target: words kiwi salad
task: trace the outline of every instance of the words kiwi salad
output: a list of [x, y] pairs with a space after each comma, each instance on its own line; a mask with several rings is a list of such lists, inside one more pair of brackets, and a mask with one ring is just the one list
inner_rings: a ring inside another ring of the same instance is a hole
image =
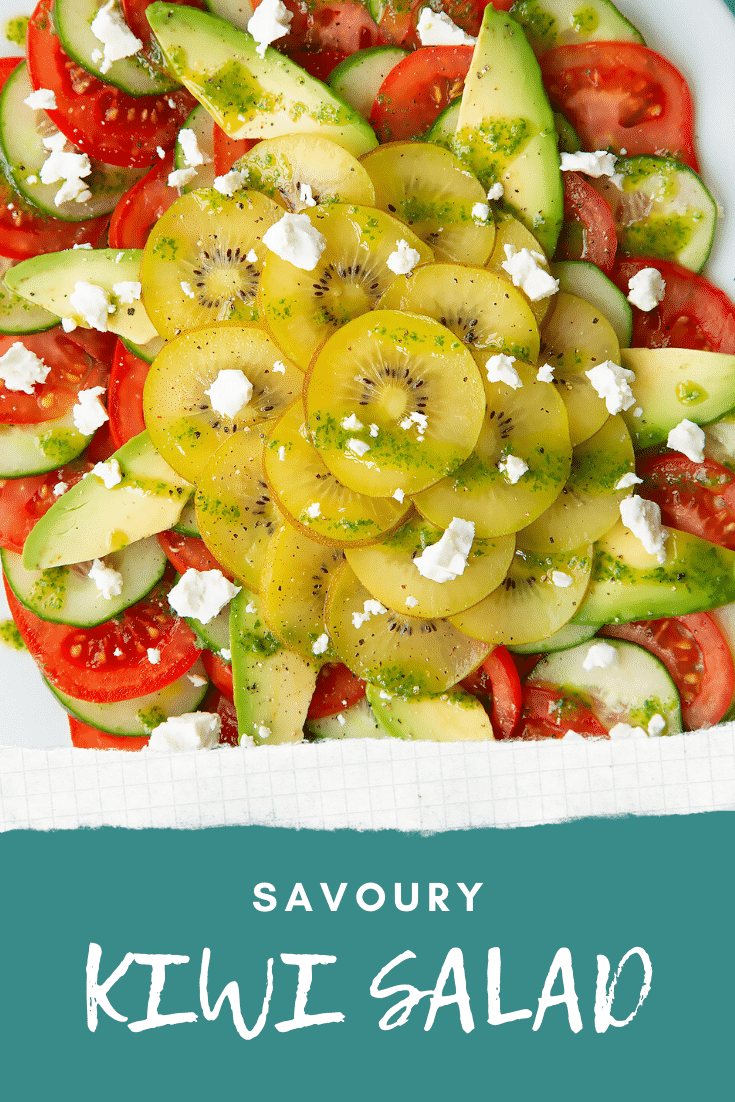
[[700, 273], [712, 245], [718, 209], [698, 173], [689, 90], [682, 77], [607, 0], [410, 1], [402, 0], [207, 0], [209, 8], [144, 0], [41, 0], [28, 24], [26, 57], [1, 61], [0, 133], [3, 272], [0, 294], [0, 542], [7, 595], [20, 635], [70, 718], [73, 744], [90, 748], [169, 749], [388, 736], [445, 741], [503, 738], [650, 737], [709, 726], [735, 713], [735, 306]]

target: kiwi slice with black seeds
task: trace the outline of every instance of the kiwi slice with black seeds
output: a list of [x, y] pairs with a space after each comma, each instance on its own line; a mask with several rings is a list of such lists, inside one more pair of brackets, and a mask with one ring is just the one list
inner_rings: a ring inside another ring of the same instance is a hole
[[364, 166], [345, 149], [324, 137], [312, 134], [290, 134], [267, 139], [259, 142], [233, 165], [233, 169], [245, 172], [248, 187], [263, 193], [292, 212], [300, 212], [316, 205], [339, 202], [373, 205], [375, 201], [375, 191], [369, 175]]

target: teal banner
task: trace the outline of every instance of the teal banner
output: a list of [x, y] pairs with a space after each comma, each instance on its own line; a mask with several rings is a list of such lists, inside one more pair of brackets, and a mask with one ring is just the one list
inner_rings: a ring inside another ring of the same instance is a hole
[[235, 828], [189, 832], [112, 830], [5, 834], [0, 841], [5, 890], [2, 912], [1, 1023], [4, 1098], [12, 1099], [221, 1099], [238, 1097], [320, 1099], [483, 1098], [585, 1100], [725, 1098], [732, 1089], [733, 878], [731, 871], [735, 815], [718, 813], [699, 816], [588, 821], [536, 828], [421, 835]]

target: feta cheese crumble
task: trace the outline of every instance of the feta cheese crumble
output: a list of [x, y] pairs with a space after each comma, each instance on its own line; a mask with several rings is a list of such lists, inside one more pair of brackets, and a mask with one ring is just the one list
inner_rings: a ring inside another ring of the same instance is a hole
[[191, 285], [188, 281], [180, 281], [180, 285], [181, 289], [186, 296], [193, 299], [195, 296], [195, 292]]
[[271, 728], [265, 725], [260, 725], [257, 730], [257, 733], [260, 738], [265, 739], [269, 738], [272, 733]]
[[303, 270], [313, 271], [326, 247], [326, 238], [314, 227], [306, 214], [285, 213], [282, 218], [264, 233], [262, 239], [264, 245], [282, 259]]
[[421, 576], [438, 583], [452, 581], [464, 573], [474, 537], [475, 527], [474, 522], [455, 517], [437, 542], [425, 548], [422, 553], [414, 558], [413, 562]]
[[106, 461], [96, 463], [92, 469], [91, 473], [101, 480], [104, 484], [106, 488], [110, 489], [119, 484], [122, 480], [122, 473], [117, 459], [113, 457]]
[[54, 90], [39, 88], [26, 97], [23, 102], [33, 110], [57, 110], [57, 105]]
[[420, 254], [417, 250], [410, 247], [406, 240], [400, 239], [397, 243], [396, 249], [388, 256], [386, 263], [387, 267], [395, 274], [400, 275], [409, 275], [420, 261]]
[[207, 679], [201, 675], [197, 674], [188, 673], [187, 677], [191, 684], [192, 684], [196, 687], [202, 687], [207, 683]]
[[42, 140], [42, 144], [49, 152], [38, 173], [43, 184], [52, 184], [61, 181], [62, 186], [55, 195], [54, 200], [56, 207], [72, 200], [82, 204], [92, 197], [84, 178], [91, 174], [92, 168], [88, 155], [77, 152], [72, 145], [71, 150], [66, 150], [67, 140], [61, 132], [57, 132]]
[[607, 669], [618, 664], [619, 657], [617, 649], [613, 646], [604, 642], [599, 642], [590, 646], [583, 662], [583, 668], [588, 671], [596, 668]]
[[635, 485], [643, 482], [643, 479], [639, 478], [634, 472], [628, 472], [619, 479], [615, 486], [615, 490], [622, 490], [627, 489]]
[[264, 58], [266, 49], [271, 43], [284, 36], [289, 30], [293, 16], [284, 3], [279, 0], [262, 0], [249, 20], [247, 25], [247, 29], [257, 43], [256, 51], [260, 58]]
[[202, 165], [211, 163], [211, 158], [199, 148], [197, 136], [194, 130], [190, 128], [184, 128], [179, 132], [178, 141], [181, 147], [185, 167], [197, 167]]
[[652, 267], [642, 268], [628, 280], [629, 293], [627, 297], [630, 303], [645, 312], [650, 312], [662, 301], [665, 293], [666, 284], [659, 271]]
[[419, 441], [423, 440], [428, 424], [428, 420], [427, 415], [417, 412], [412, 412], [399, 422], [399, 427], [407, 431], [414, 425], [418, 426], [417, 438]]
[[106, 567], [102, 559], [95, 559], [88, 573], [88, 577], [93, 581], [98, 591], [105, 600], [110, 600], [122, 593], [123, 585], [123, 574], [110, 567]]
[[111, 304], [109, 294], [100, 286], [84, 281], [76, 281], [74, 290], [69, 296], [69, 304], [84, 321], [92, 328], [105, 333], [108, 328], [108, 315], [115, 312], [115, 307]]
[[506, 458], [498, 462], [497, 467], [506, 477], [511, 484], [516, 484], [520, 479], [529, 469], [528, 465], [520, 458], [509, 454]]
[[476, 39], [468, 35], [458, 26], [451, 19], [444, 11], [435, 12], [428, 6], [423, 8], [417, 24], [417, 30], [421, 46], [438, 46], [471, 45], [476, 44]]
[[357, 438], [350, 438], [347, 442], [347, 449], [353, 452], [360, 457], [363, 457], [367, 452], [371, 450], [368, 443]]
[[79, 392], [77, 402], [72, 409], [72, 417], [74, 425], [83, 435], [90, 436], [109, 419], [106, 409], [101, 400], [100, 396], [105, 394], [105, 387], [97, 386]]
[[142, 289], [142, 284], [138, 281], [123, 281], [118, 283], [113, 284], [112, 290], [113, 294], [118, 298], [121, 304], [128, 305], [140, 300]]
[[471, 212], [472, 218], [477, 221], [486, 222], [490, 215], [490, 206], [486, 203], [478, 202], [473, 205]]
[[329, 635], [326, 633], [322, 633], [312, 644], [311, 648], [313, 655], [318, 656], [324, 654], [329, 646]]
[[197, 175], [197, 168], [184, 168], [172, 171], [167, 178], [168, 186], [180, 189], [190, 183]]
[[218, 745], [221, 726], [220, 716], [215, 713], [195, 712], [170, 717], [153, 729], [146, 750], [156, 752], [185, 751], [211, 749]]
[[660, 736], [666, 728], [666, 721], [658, 712], [650, 718], [647, 728], [649, 736], [654, 737]]
[[500, 182], [495, 182], [489, 189], [487, 193], [487, 199], [490, 201], [498, 201], [504, 197], [504, 185]]
[[562, 152], [560, 156], [562, 172], [572, 171], [584, 174], [594, 178], [599, 178], [604, 176], [611, 177], [616, 176], [616, 166], [617, 156], [605, 150], [598, 150], [594, 152], [579, 151], [574, 153]]
[[547, 383], [553, 383], [555, 380], [553, 367], [550, 364], [546, 363], [538, 369], [536, 377], [537, 381]]
[[636, 403], [632, 392], [630, 384], [635, 381], [635, 373], [608, 360], [598, 364], [593, 368], [585, 372], [598, 396], [604, 400], [609, 414], [613, 415], [628, 409]]
[[610, 738], [615, 740], [619, 739], [642, 738], [648, 737], [647, 733], [641, 726], [632, 726], [626, 723], [622, 722], [613, 726], [609, 732]]
[[320, 505], [318, 502], [314, 502], [307, 507], [306, 512], [307, 517], [311, 519], [315, 519], [320, 516], [321, 512]]
[[515, 361], [514, 357], [501, 353], [489, 357], [485, 364], [488, 382], [503, 383], [514, 389], [522, 388], [522, 380], [513, 365]]
[[551, 580], [553, 585], [558, 588], [567, 588], [571, 586], [574, 581], [573, 577], [561, 571], [555, 570], [551, 574]]
[[299, 190], [299, 200], [305, 205], [303, 206], [312, 207], [316, 205], [316, 200], [313, 198], [311, 185], [300, 181]]
[[358, 612], [352, 613], [352, 624], [357, 630], [374, 615], [381, 615], [387, 613], [388, 609], [376, 600], [370, 599], [363, 602], [363, 613]]
[[521, 289], [531, 301], [535, 302], [555, 294], [559, 289], [559, 281], [553, 278], [545, 267], [546, 259], [542, 253], [525, 248], [518, 250], [511, 244], [505, 244], [504, 249], [506, 259], [501, 266], [507, 272], [515, 286]]
[[258, 259], [257, 254], [253, 248], [246, 254], [246, 261], [251, 264], [257, 263]]
[[359, 431], [364, 427], [362, 422], [358, 420], [354, 412], [342, 420], [341, 424], [344, 429], [351, 431]]
[[102, 60], [98, 70], [105, 75], [115, 61], [134, 55], [142, 48], [143, 42], [132, 33], [114, 0], [109, 0], [104, 6], [100, 8], [90, 26], [93, 35], [103, 46]]
[[397, 502], [403, 504], [405, 497], [405, 492], [402, 488], [397, 488], [394, 492], [392, 496]]
[[69, 488], [68, 483], [63, 481], [59, 481], [54, 485], [52, 493], [57, 497], [61, 496], [66, 493]]
[[620, 502], [620, 512], [623, 524], [638, 538], [647, 552], [657, 557], [659, 563], [663, 564], [666, 560], [665, 543], [669, 534], [668, 530], [661, 524], [661, 513], [659, 505], [655, 502], [644, 499], [637, 495], [632, 495]]
[[[248, 179], [248, 173], [237, 170], [231, 170], [225, 174], [214, 177], [213, 186], [219, 193], [231, 198], [237, 191], [244, 187]], [[249, 262], [251, 258], [249, 254], [246, 258]]]
[[684, 419], [670, 431], [667, 438], [667, 445], [670, 449], [682, 453], [693, 462], [700, 463], [704, 461], [705, 433], [700, 426], [688, 419]]
[[273, 363], [272, 370], [275, 373], [286, 374], [286, 365], [282, 361], [278, 360]]
[[161, 653], [159, 649], [155, 648], [147, 648], [147, 658], [150, 664], [156, 665], [160, 664], [161, 658]]
[[178, 615], [192, 617], [205, 624], [217, 616], [233, 597], [240, 592], [240, 587], [234, 585], [218, 570], [200, 571], [189, 567], [170, 591], [168, 597], [169, 604]]
[[212, 408], [217, 414], [233, 418], [250, 402], [253, 392], [253, 385], [241, 369], [221, 369], [210, 387], [203, 392], [209, 396]]
[[35, 384], [45, 382], [51, 369], [44, 360], [25, 347], [21, 341], [15, 341], [4, 355], [0, 356], [0, 379], [9, 391], [20, 391], [29, 395], [33, 393]]
[[419, 603], [417, 599], [410, 595], [406, 597], [405, 602], [406, 607], [411, 608], [415, 608]]

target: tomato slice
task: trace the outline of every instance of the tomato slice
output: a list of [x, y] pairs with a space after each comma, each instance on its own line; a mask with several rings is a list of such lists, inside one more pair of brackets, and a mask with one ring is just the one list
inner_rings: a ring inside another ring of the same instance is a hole
[[608, 732], [591, 710], [580, 703], [570, 699], [557, 689], [543, 687], [535, 684], [525, 683], [523, 687], [521, 724], [519, 735], [524, 740], [538, 740], [550, 738], [563, 738], [566, 733], [570, 729], [586, 737], [609, 738]]
[[94, 77], [71, 60], [62, 49], [53, 27], [52, 0], [40, 0], [28, 24], [27, 41], [28, 70], [33, 89], [44, 88], [53, 90], [58, 108], [47, 112], [52, 121], [80, 151], [108, 164], [133, 167], [150, 166], [155, 160], [157, 146], [167, 148], [173, 145], [179, 131], [197, 101], [184, 89], [160, 96], [133, 97]]
[[713, 618], [705, 612], [683, 616], [651, 621], [609, 625], [602, 629], [601, 634], [635, 643], [645, 648], [665, 664], [680, 693], [683, 723], [686, 729], [695, 730], [717, 724], [726, 713], [735, 689], [735, 669], [729, 647]]
[[463, 687], [478, 697], [488, 697], [492, 699], [491, 720], [496, 739], [512, 738], [515, 732], [521, 715], [522, 694], [521, 685], [514, 659], [504, 646], [497, 646], [474, 673], [460, 683]]
[[239, 746], [239, 735], [236, 711], [233, 702], [212, 685], [207, 693], [201, 706], [200, 710], [218, 714], [221, 720], [221, 727], [219, 741], [219, 745]]
[[[25, 644], [46, 678], [60, 690], [82, 700], [104, 703], [130, 699], [153, 692], [171, 683], [190, 669], [200, 653], [194, 634], [183, 620], [172, 613], [167, 600], [167, 593], [172, 579], [168, 573], [163, 583], [139, 603], [130, 607], [117, 617], [93, 628], [82, 628], [44, 621], [22, 606], [5, 582], [5, 588], [10, 610]], [[149, 647], [160, 649], [160, 663], [152, 666], [146, 654]]]
[[34, 385], [31, 394], [16, 390], [8, 390], [4, 383], [0, 381], [0, 424], [21, 424], [45, 422], [62, 416], [75, 404], [79, 389], [106, 384], [108, 371], [104, 364], [86, 354], [65, 335], [60, 326], [41, 333], [18, 335], [0, 335], [0, 356], [4, 355], [15, 343], [19, 343], [42, 360], [51, 369], [45, 381]]
[[735, 305], [726, 294], [704, 277], [694, 273], [675, 263], [653, 258], [634, 258], [618, 257], [609, 276], [626, 296], [629, 292], [629, 279], [644, 268], [653, 267], [660, 272], [666, 283], [664, 298], [658, 306], [648, 313], [633, 306], [633, 347], [670, 347], [707, 350], [731, 354], [735, 353]]
[[108, 234], [110, 246], [114, 248], [143, 248], [155, 223], [177, 198], [177, 189], [168, 186], [167, 177], [173, 169], [174, 155], [170, 149], [165, 157], [152, 167], [150, 171], [121, 197], [111, 217]]
[[307, 715], [307, 719], [319, 719], [335, 715], [360, 700], [365, 694], [366, 682], [355, 675], [342, 663], [326, 663], [320, 670]]
[[158, 534], [158, 541], [167, 557], [178, 573], [182, 574], [189, 568], [201, 571], [212, 570], [219, 570], [232, 581], [234, 577], [226, 571], [210, 552], [203, 540], [196, 537], [185, 536], [169, 530]]
[[[375, 45], [378, 40], [378, 29], [366, 6], [355, 0], [283, 0], [292, 15], [289, 33], [274, 41], [272, 45], [281, 52], [285, 53], [318, 79], [324, 79], [335, 65], [352, 53]], [[259, 1], [252, 6], [257, 8]]]
[[596, 265], [607, 274], [611, 270], [617, 250], [617, 241], [615, 225], [610, 205], [583, 176], [575, 172], [564, 172], [563, 176], [564, 182], [564, 224], [557, 248], [557, 257], [568, 260], [586, 260]]
[[237, 160], [258, 143], [256, 139], [233, 139], [222, 130], [219, 126], [215, 125], [213, 129], [214, 136], [213, 147], [213, 158], [216, 175], [225, 175]]
[[428, 129], [445, 106], [462, 93], [465, 78], [474, 52], [472, 46], [437, 46], [422, 48], [402, 59], [388, 74], [382, 84], [374, 103], [369, 120], [380, 142], [411, 139]]
[[107, 399], [107, 407], [111, 436], [118, 448], [145, 429], [145, 423], [143, 411], [143, 388], [150, 366], [147, 362], [137, 357], [126, 348], [122, 341], [118, 341], [109, 380]]
[[234, 697], [232, 665], [224, 660], [221, 656], [209, 650], [203, 650], [202, 655], [202, 661], [208, 676], [220, 693], [232, 702]]
[[[388, 0], [379, 24], [379, 42], [405, 46], [421, 46], [417, 31], [417, 25], [421, 11], [427, 4], [427, 0]], [[477, 37], [488, 0], [444, 0], [441, 7], [456, 25], [462, 28], [467, 34]], [[509, 11], [515, 0], [491, 0], [491, 4], [496, 10]]]
[[[155, 65], [159, 65], [158, 54], [155, 48], [151, 49], [153, 41], [153, 33], [146, 17], [146, 9], [153, 0], [122, 0], [122, 5], [125, 21], [130, 29], [143, 43], [143, 48], [140, 52], [146, 57], [147, 61]], [[185, 6], [191, 6], [206, 11], [209, 7], [201, 0], [169, 0], [173, 4], [179, 4]]]
[[721, 464], [706, 457], [700, 464], [679, 453], [652, 455], [642, 457], [637, 464], [638, 475], [645, 480], [638, 490], [640, 495], [657, 503], [661, 507], [662, 518], [666, 524], [727, 548], [735, 549], [735, 475]]
[[71, 489], [93, 465], [85, 459], [76, 459], [66, 466], [46, 474], [0, 481], [0, 546], [21, 555], [26, 538], [37, 521], [57, 499], [52, 490], [61, 481]]
[[140, 751], [148, 744], [149, 736], [115, 736], [84, 723], [76, 717], [68, 715], [71, 740], [73, 747], [81, 749]]
[[575, 128], [584, 148], [589, 150], [608, 149], [618, 152], [625, 148], [628, 155], [655, 154], [670, 156], [682, 161], [699, 171], [694, 149], [692, 104], [688, 86], [676, 68], [662, 56], [638, 43], [590, 42], [557, 47], [547, 52], [539, 61], [547, 93]]

